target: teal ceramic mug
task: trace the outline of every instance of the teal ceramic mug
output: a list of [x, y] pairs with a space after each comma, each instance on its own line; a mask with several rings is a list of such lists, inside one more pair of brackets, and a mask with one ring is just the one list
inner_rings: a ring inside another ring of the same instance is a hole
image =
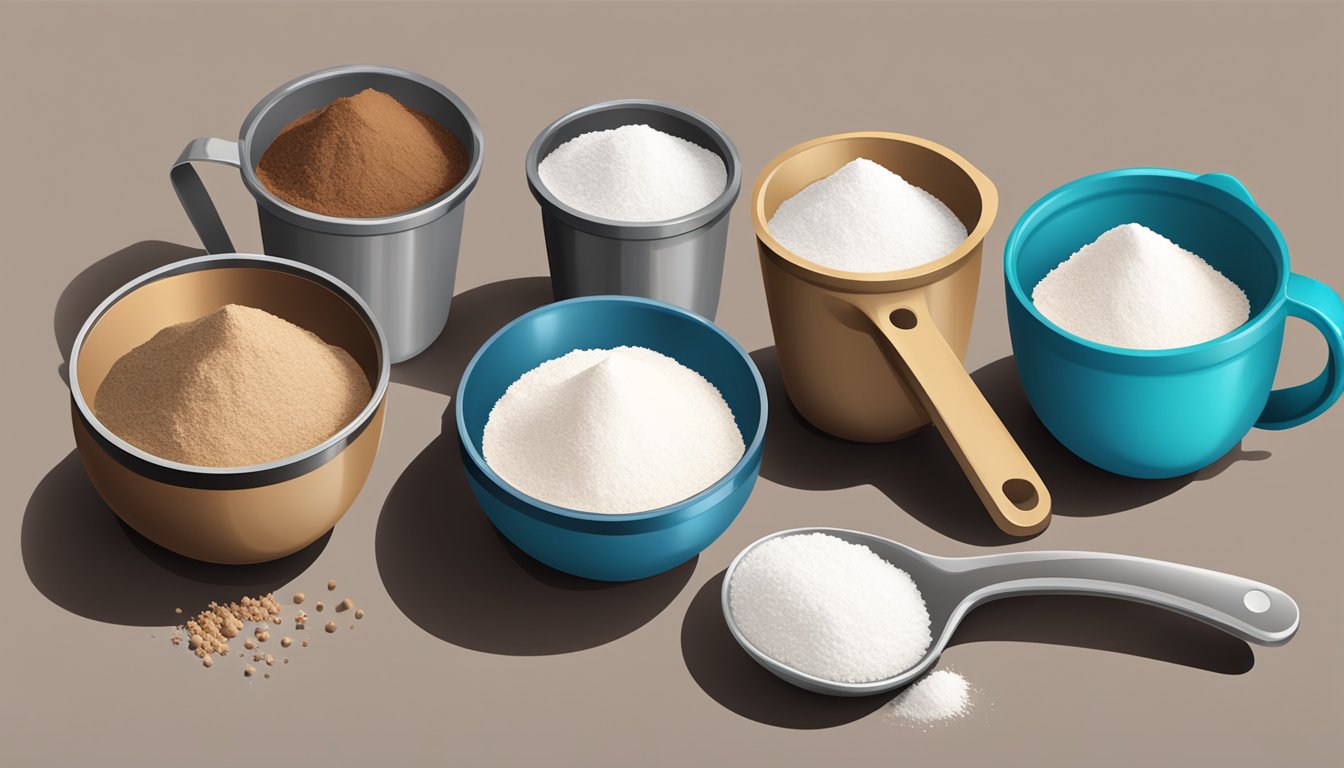
[[[1333, 289], [1311, 278], [1292, 273], [1283, 235], [1236, 178], [1222, 174], [1199, 175], [1177, 170], [1138, 168], [1105, 172], [1078, 179], [1047, 194], [1024, 213], [1006, 240], [1004, 263], [1009, 326], [1018, 370], [1027, 398], [1045, 426], [1067, 448], [1090, 463], [1117, 474], [1143, 478], [1175, 477], [1206, 467], [1231, 450], [1251, 428], [1284, 429], [1308, 422], [1334, 405], [1344, 387], [1344, 304]], [[1044, 317], [1031, 302], [1031, 291], [1050, 270], [1110, 228], [1130, 222], [1141, 223], [1200, 256], [1243, 289], [1250, 302], [1251, 318], [1240, 328], [1205, 343], [1167, 350], [1134, 350], [1098, 344], [1069, 333]], [[1324, 371], [1312, 381], [1284, 389], [1272, 390], [1288, 316], [1308, 321], [1326, 338], [1329, 356]]]

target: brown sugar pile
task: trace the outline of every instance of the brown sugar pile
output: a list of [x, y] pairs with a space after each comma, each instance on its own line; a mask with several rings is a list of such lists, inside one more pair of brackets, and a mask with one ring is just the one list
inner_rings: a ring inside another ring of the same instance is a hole
[[244, 597], [241, 601], [224, 605], [213, 602], [195, 617], [187, 621], [183, 627], [189, 639], [189, 648], [209, 666], [213, 665], [212, 655], [224, 656], [230, 651], [229, 640], [238, 636], [244, 628], [246, 622], [263, 622], [279, 623], [280, 606], [271, 594], [256, 598]]
[[230, 304], [205, 317], [166, 328], [115, 362], [96, 394], [94, 414], [114, 434], [154, 456], [196, 466], [225, 467], [250, 466], [294, 455], [316, 446], [349, 423], [371, 399], [371, 387], [365, 374], [348, 352], [295, 325], [259, 309]]
[[[310, 646], [310, 639], [281, 635], [275, 653], [266, 653], [264, 645], [270, 640], [272, 628], [279, 634], [281, 630], [282, 605], [271, 592], [259, 597], [242, 597], [239, 601], [223, 604], [213, 601], [203, 610], [175, 628], [169, 637], [171, 645], [180, 646], [185, 638], [189, 649], [204, 668], [213, 668], [218, 664], [241, 663], [244, 677], [255, 677], [260, 663], [271, 669], [290, 663], [289, 652], [297, 653]], [[246, 652], [237, 652], [238, 663], [232, 661], [229, 642], [240, 637]], [[295, 611], [295, 629], [306, 631], [304, 611]], [[338, 604], [337, 611], [342, 612], [354, 608], [355, 601], [347, 596]], [[329, 621], [322, 627], [328, 635], [338, 630], [336, 621]], [[362, 619], [365, 613], [363, 609], [354, 609], [354, 619]], [[182, 609], [175, 609], [175, 614], [180, 617]], [[267, 671], [262, 677], [269, 679], [271, 674]], [[355, 630], [355, 624], [350, 624], [348, 629]], [[247, 633], [248, 625], [252, 625], [251, 633]]]
[[284, 128], [267, 148], [256, 168], [257, 178], [270, 192], [291, 205], [326, 216], [351, 218], [387, 216], [415, 208], [447, 192], [465, 176], [469, 160], [467, 151], [455, 136], [429, 116], [405, 106], [389, 94], [367, 88], [354, 96], [344, 97], [305, 114]]

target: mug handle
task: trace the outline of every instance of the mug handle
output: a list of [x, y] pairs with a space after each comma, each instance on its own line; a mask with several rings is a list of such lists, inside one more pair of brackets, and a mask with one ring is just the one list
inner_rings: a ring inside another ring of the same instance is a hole
[[183, 208], [201, 240], [207, 252], [213, 254], [234, 252], [234, 247], [215, 206], [192, 163], [197, 162], [211, 162], [241, 168], [241, 154], [239, 142], [213, 138], [198, 138], [191, 141], [182, 152], [170, 171], [170, 179]]
[[1310, 323], [1324, 336], [1328, 347], [1328, 358], [1324, 370], [1311, 382], [1272, 391], [1266, 406], [1255, 426], [1262, 429], [1279, 430], [1297, 426], [1316, 418], [1332, 406], [1344, 391], [1344, 302], [1332, 288], [1312, 278], [1294, 273], [1289, 275], [1287, 286], [1287, 311], [1289, 316], [1300, 318]]
[[1017, 536], [1032, 535], [1044, 529], [1050, 521], [1051, 497], [1041, 478], [966, 371], [962, 362], [938, 330], [923, 299], [915, 294], [897, 303], [864, 310], [870, 321], [883, 333], [895, 355], [888, 355], [938, 429], [997, 526], [1006, 533]]

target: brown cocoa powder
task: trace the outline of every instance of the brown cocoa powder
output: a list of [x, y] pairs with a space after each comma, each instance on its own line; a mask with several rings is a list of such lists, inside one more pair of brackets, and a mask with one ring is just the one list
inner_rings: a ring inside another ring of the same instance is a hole
[[276, 197], [299, 208], [332, 217], [357, 218], [387, 216], [415, 208], [447, 192], [465, 176], [469, 159], [466, 149], [454, 135], [429, 116], [405, 106], [390, 95], [370, 88], [307, 113], [286, 126], [266, 149], [256, 169], [258, 180]]

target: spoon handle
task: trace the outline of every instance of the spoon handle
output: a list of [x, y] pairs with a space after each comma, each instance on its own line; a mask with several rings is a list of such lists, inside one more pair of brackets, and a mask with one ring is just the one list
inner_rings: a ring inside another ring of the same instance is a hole
[[899, 302], [865, 303], [870, 320], [884, 335], [889, 345], [888, 358], [933, 422], [998, 528], [1012, 536], [1029, 536], [1040, 532], [1050, 523], [1051, 497], [1041, 478], [963, 366], [961, 360], [934, 323], [933, 316], [920, 292], [902, 293]]
[[1128, 556], [1088, 552], [1019, 552], [951, 560], [942, 565], [967, 580], [968, 607], [1000, 597], [1030, 594], [1076, 594], [1112, 597], [1153, 605], [1200, 620], [1250, 642], [1271, 646], [1288, 642], [1299, 625], [1299, 608], [1292, 598], [1277, 588], [1241, 577], [1180, 564]]

